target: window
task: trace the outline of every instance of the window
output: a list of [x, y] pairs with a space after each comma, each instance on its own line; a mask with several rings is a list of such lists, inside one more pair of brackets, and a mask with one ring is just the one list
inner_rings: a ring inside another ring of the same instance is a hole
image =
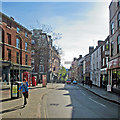
[[98, 49], [97, 51], [97, 58], [98, 56]]
[[28, 37], [28, 33], [26, 31], [25, 33], [25, 37]]
[[106, 57], [106, 66], [108, 63], [108, 57]]
[[97, 63], [97, 70], [98, 68], [98, 61]]
[[44, 66], [43, 65], [39, 65], [39, 72], [44, 72]]
[[105, 59], [103, 57], [103, 67], [105, 64]]
[[8, 44], [12, 45], [11, 44], [11, 34], [7, 33], [8, 40]]
[[120, 11], [118, 14], [118, 27], [120, 27]]
[[28, 43], [26, 41], [25, 43], [25, 48], [26, 52], [28, 48]]
[[28, 65], [28, 55], [26, 53], [25, 58], [25, 64]]
[[19, 52], [16, 52], [16, 61], [19, 65]]
[[118, 7], [120, 7], [120, 0], [118, 0]]
[[120, 34], [117, 39], [117, 53], [120, 53]]
[[103, 47], [103, 52], [105, 49], [104, 48], [104, 44]]
[[114, 44], [115, 43], [111, 42], [111, 56], [113, 56], [113, 52]]
[[20, 33], [20, 28], [17, 27], [17, 33]]
[[111, 34], [114, 34], [114, 22], [112, 22], [111, 27]]
[[16, 47], [19, 48], [20, 48], [20, 42], [19, 38], [16, 38]]
[[8, 61], [11, 61], [11, 50], [9, 49], [7, 49], [8, 53]]
[[35, 55], [35, 50], [32, 50], [31, 53], [31, 55]]
[[31, 44], [35, 44], [35, 40], [31, 40]]

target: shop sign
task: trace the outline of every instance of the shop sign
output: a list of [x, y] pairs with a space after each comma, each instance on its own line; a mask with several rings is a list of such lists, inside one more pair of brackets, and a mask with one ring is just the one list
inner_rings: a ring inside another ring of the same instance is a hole
[[17, 97], [17, 85], [13, 85], [12, 88], [12, 95], [13, 97]]
[[117, 59], [119, 58], [115, 59], [109, 62], [108, 65], [108, 69], [110, 69], [114, 68], [119, 67], [119, 59]]

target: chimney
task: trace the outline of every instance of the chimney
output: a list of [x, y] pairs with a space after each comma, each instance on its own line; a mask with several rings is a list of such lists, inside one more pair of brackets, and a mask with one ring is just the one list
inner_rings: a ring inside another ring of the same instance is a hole
[[99, 40], [98, 43], [98, 47], [99, 47], [104, 44], [105, 41]]
[[89, 53], [92, 53], [94, 50], [94, 46], [89, 46]]
[[79, 59], [83, 58], [82, 57], [82, 55], [79, 55]]
[[77, 59], [75, 56], [74, 61]]
[[13, 20], [15, 19], [11, 16], [10, 18]]

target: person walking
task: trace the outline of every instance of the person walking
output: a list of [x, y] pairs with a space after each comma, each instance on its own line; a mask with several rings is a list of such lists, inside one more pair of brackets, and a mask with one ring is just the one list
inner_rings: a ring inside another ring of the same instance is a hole
[[90, 82], [90, 88], [92, 88], [92, 80], [88, 81]]
[[22, 88], [22, 90], [24, 98], [24, 107], [27, 103], [27, 100], [26, 100], [28, 97], [28, 83], [25, 78], [24, 80], [23, 78], [23, 82], [19, 88], [19, 92]]

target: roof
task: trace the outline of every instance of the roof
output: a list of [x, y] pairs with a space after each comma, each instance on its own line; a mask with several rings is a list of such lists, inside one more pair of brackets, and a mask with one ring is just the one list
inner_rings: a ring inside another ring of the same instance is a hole
[[19, 26], [23, 28], [25, 30], [31, 34], [33, 33], [25, 27], [14, 20], [13, 20], [11, 16], [11, 18], [4, 14], [5, 13], [0, 12], [0, 16], [1, 15], [5, 17], [11, 21], [15, 23]]

